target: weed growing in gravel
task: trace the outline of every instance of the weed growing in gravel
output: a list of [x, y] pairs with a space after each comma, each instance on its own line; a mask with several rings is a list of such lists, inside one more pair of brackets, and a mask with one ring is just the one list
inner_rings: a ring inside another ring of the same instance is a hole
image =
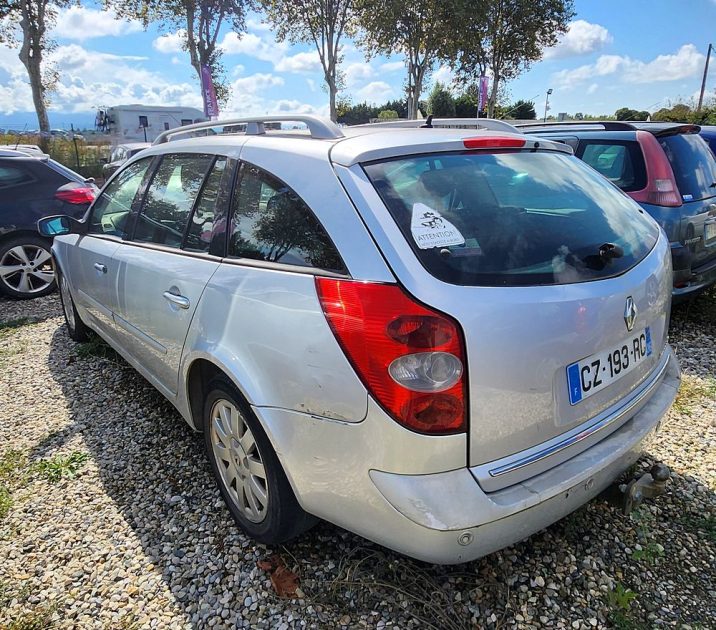
[[712, 400], [716, 395], [716, 378], [702, 378], [692, 375], [684, 374], [682, 378], [680, 389], [672, 408], [678, 413], [690, 416], [694, 413], [694, 408], [706, 400]]
[[651, 564], [654, 564], [658, 558], [663, 557], [664, 553], [663, 546], [650, 539], [654, 536], [650, 528], [654, 520], [654, 516], [647, 508], [642, 507], [631, 513], [630, 518], [636, 523], [638, 536], [641, 541], [641, 549], [635, 550], [632, 556], [635, 560], [645, 560]]
[[33, 468], [50, 482], [55, 483], [59, 481], [63, 478], [74, 478], [81, 467], [82, 467], [89, 457], [87, 453], [75, 451], [68, 456], [57, 455], [50, 459], [44, 459], [34, 464]]
[[22, 478], [25, 464], [25, 456], [18, 450], [11, 449], [4, 452], [0, 458], [0, 520], [4, 519], [9, 512], [12, 506], [11, 488]]
[[11, 621], [9, 625], [5, 626], [6, 630], [45, 630], [51, 626], [52, 618], [57, 606], [39, 606], [38, 608], [30, 612], [24, 614]]
[[99, 336], [93, 335], [89, 341], [76, 345], [75, 353], [77, 357], [84, 359], [95, 357], [116, 361], [118, 356], [114, 350], [103, 340]]
[[706, 538], [713, 542], [716, 542], [716, 518], [708, 516], [700, 518], [689, 515], [685, 515], [678, 520], [687, 528], [693, 530], [700, 530], [704, 532]]
[[632, 603], [639, 596], [630, 589], [624, 587], [623, 583], [617, 582], [612, 590], [607, 593], [607, 603], [611, 609], [610, 616], [610, 620], [614, 627], [620, 630], [636, 630], [644, 627], [641, 623], [633, 619], [630, 614]]
[[11, 320], [5, 321], [0, 321], [0, 339], [1, 339], [9, 335], [11, 331], [15, 329], [26, 325], [33, 322], [27, 317], [22, 317]]

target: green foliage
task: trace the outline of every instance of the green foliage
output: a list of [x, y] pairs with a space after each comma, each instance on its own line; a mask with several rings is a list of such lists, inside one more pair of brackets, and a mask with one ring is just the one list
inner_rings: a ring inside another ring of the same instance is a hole
[[455, 101], [451, 94], [440, 82], [436, 82], [428, 98], [428, 113], [436, 117], [448, 118], [455, 117], [456, 112]]
[[63, 478], [72, 478], [76, 477], [77, 473], [84, 465], [89, 457], [87, 453], [75, 451], [68, 456], [57, 455], [50, 459], [43, 459], [33, 465], [33, 469], [51, 483], [55, 483], [59, 481]]
[[501, 84], [516, 77], [541, 58], [545, 49], [557, 43], [558, 36], [566, 31], [569, 23], [574, 14], [572, 0], [502, 0], [477, 4], [469, 0], [453, 0], [452, 16], [456, 27], [450, 33], [445, 55], [455, 69], [458, 81], [466, 85], [472, 84], [477, 76], [492, 74], [490, 99], [488, 113], [493, 116]]
[[607, 593], [607, 603], [611, 609], [610, 614], [610, 620], [615, 627], [624, 630], [631, 630], [640, 627], [631, 618], [629, 614], [633, 601], [637, 598], [637, 594], [626, 588], [619, 582], [617, 582], [614, 589]]
[[22, 480], [24, 467], [26, 462], [25, 457], [20, 450], [11, 449], [4, 452], [0, 458], [0, 522], [8, 515], [13, 503], [11, 493], [12, 489], [18, 482]]
[[77, 357], [84, 359], [95, 357], [111, 360], [117, 360], [117, 354], [103, 339], [96, 335], [92, 335], [88, 341], [76, 345], [75, 349], [75, 353]]
[[378, 114], [378, 120], [394, 120], [399, 118], [398, 113], [394, 110], [386, 109], [382, 109]]
[[661, 108], [652, 114], [652, 120], [656, 121], [673, 122], [678, 122], [702, 125], [712, 125], [716, 124], [716, 101], [712, 99], [711, 101], [707, 101], [702, 108], [698, 112], [694, 103], [677, 103], [669, 107]]
[[625, 107], [618, 109], [615, 113], [615, 117], [617, 121], [646, 121], [649, 116], [649, 112], [642, 110], [636, 110]]
[[455, 100], [455, 115], [459, 118], [469, 118], [476, 117], [478, 101], [475, 95], [468, 92], [460, 95]]
[[505, 117], [520, 120], [532, 120], [536, 119], [536, 114], [534, 102], [522, 100], [519, 100], [509, 106]]

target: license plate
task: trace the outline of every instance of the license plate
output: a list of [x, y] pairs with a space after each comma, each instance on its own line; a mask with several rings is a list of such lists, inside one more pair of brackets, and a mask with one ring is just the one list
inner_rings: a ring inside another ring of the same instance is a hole
[[570, 403], [574, 405], [603, 389], [631, 371], [652, 354], [652, 341], [649, 326], [629, 338], [622, 343], [608, 350], [597, 353], [572, 364], [567, 367], [567, 373]]
[[704, 226], [704, 241], [707, 242], [716, 239], [716, 221], [711, 223], [706, 223]]

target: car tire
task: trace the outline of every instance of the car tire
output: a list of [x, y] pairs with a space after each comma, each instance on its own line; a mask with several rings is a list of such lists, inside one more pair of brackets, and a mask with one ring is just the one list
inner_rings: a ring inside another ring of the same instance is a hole
[[222, 495], [233, 517], [241, 529], [251, 537], [262, 543], [273, 545], [285, 542], [297, 536], [314, 525], [317, 519], [307, 513], [300, 507], [271, 443], [256, 416], [233, 385], [223, 378], [210, 382], [204, 406], [204, 435], [207, 454]]
[[77, 342], [86, 342], [89, 338], [90, 329], [83, 322], [77, 310], [71, 295], [68, 282], [65, 277], [58, 268], [56, 272], [57, 282], [61, 291], [59, 291], [66, 325], [70, 338]]
[[37, 236], [29, 235], [19, 235], [0, 242], [0, 293], [16, 299], [29, 299], [44, 296], [55, 290], [56, 282], [54, 264], [50, 249], [51, 245], [48, 241]]

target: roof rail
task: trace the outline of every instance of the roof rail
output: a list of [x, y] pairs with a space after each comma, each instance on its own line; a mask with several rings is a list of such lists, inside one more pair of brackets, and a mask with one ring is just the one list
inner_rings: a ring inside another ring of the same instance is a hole
[[446, 128], [469, 129], [485, 129], [510, 132], [515, 133], [521, 133], [515, 126], [502, 120], [483, 118], [432, 118], [429, 122], [428, 119], [406, 120], [395, 120], [383, 122], [363, 124], [355, 126], [366, 127], [397, 128]]
[[184, 134], [200, 130], [241, 125], [246, 125], [245, 135], [262, 135], [266, 133], [265, 123], [284, 122], [296, 122], [305, 124], [308, 128], [312, 139], [336, 139], [344, 137], [339, 127], [331, 121], [311, 115], [301, 114], [292, 114], [290, 115], [271, 115], [229, 119], [213, 121], [207, 121], [179, 127], [165, 131], [158, 135], [152, 145], [156, 145], [168, 142], [171, 136]]
[[630, 122], [624, 121], [552, 121], [550, 122], [519, 123], [515, 126], [521, 129], [524, 128], [551, 128], [568, 127], [598, 128], [607, 131], [632, 131], [636, 128]]

